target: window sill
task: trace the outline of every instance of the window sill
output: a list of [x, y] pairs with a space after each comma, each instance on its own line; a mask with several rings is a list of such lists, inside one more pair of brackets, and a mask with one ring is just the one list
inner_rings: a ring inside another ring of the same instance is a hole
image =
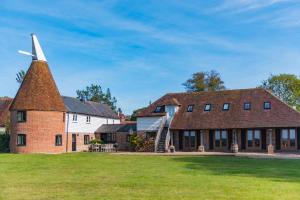
[[78, 121], [72, 121], [72, 123], [78, 123]]

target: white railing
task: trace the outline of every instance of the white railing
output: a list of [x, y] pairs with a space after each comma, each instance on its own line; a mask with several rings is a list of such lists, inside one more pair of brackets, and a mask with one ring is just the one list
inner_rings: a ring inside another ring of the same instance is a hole
[[162, 132], [165, 126], [167, 120], [167, 116], [163, 116], [158, 130], [157, 133], [155, 141], [155, 152], [157, 152], [159, 142], [161, 135]]
[[169, 122], [168, 127], [166, 138], [165, 143], [165, 151], [168, 151], [169, 149], [169, 145], [171, 137], [170, 132], [170, 126], [172, 122], [173, 118], [174, 117], [172, 117]]

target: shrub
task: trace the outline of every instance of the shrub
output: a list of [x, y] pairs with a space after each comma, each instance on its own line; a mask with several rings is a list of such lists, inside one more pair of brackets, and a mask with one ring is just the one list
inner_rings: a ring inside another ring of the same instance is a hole
[[10, 136], [9, 134], [0, 134], [0, 152], [9, 152], [10, 150], [9, 148]]
[[103, 142], [99, 139], [94, 139], [90, 141], [90, 144], [103, 144]]

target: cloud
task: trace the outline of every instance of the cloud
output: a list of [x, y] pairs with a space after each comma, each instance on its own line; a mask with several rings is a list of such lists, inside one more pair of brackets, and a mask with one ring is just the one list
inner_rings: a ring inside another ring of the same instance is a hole
[[244, 12], [253, 11], [269, 7], [273, 6], [276, 4], [287, 2], [289, 2], [292, 0], [226, 0], [218, 6], [213, 9], [215, 12], [228, 11], [232, 13], [240, 13]]

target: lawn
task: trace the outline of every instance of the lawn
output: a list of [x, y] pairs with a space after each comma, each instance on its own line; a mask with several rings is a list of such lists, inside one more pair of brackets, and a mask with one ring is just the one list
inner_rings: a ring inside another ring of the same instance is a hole
[[90, 153], [75, 153], [73, 154], [51, 155], [26, 155], [0, 154], [0, 199], [6, 200], [15, 199], [29, 200], [36, 199], [112, 199], [116, 200], [127, 199], [190, 199], [228, 199], [232, 200], [237, 199], [273, 199], [300, 199], [300, 160], [255, 159], [236, 157], [189, 157], [116, 155]]

